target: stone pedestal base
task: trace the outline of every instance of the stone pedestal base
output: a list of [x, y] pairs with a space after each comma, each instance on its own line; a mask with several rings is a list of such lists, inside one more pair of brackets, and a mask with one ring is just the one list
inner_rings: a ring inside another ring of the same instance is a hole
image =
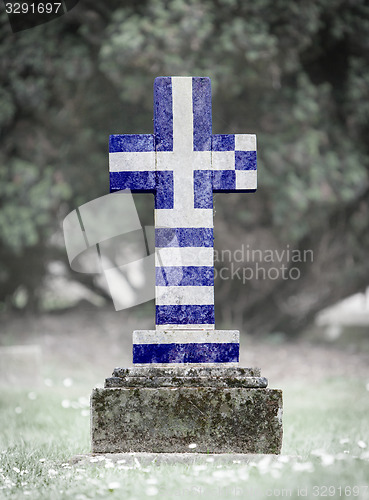
[[210, 368], [206, 367], [186, 368], [135, 368], [128, 369], [115, 369], [112, 377], [106, 380], [105, 388], [94, 390], [91, 397], [91, 424], [92, 452], [98, 453], [137, 452], [186, 453], [193, 451], [199, 453], [280, 453], [282, 442], [282, 391], [266, 388], [267, 382], [258, 369], [236, 368]]

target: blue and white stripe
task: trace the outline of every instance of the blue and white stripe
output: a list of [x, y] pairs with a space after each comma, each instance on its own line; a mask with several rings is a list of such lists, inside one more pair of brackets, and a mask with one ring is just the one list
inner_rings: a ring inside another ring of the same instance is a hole
[[[115, 135], [110, 137], [110, 161], [111, 191], [128, 188], [135, 192], [151, 192], [155, 194], [156, 274], [156, 331], [188, 331], [188, 335], [195, 331], [214, 330], [214, 272], [213, 249], [213, 192], [255, 191], [256, 187], [256, 139], [254, 135], [212, 135], [211, 86], [209, 78], [173, 77], [159, 77], [154, 82], [154, 135]], [[234, 344], [230, 350], [227, 342], [214, 342], [214, 348], [226, 353], [218, 358], [226, 362], [235, 362]], [[174, 354], [171, 362], [177, 362], [178, 356]], [[196, 343], [193, 336], [193, 342], [187, 342], [188, 346]], [[155, 359], [159, 359], [156, 346]]]
[[228, 366], [233, 365], [237, 365], [239, 360], [239, 332], [226, 330], [200, 330], [198, 331], [178, 330], [173, 330], [137, 331], [133, 332], [133, 357], [135, 364], [145, 365], [155, 363], [163, 365], [168, 364], [171, 366], [178, 364], [199, 364], [216, 365], [225, 364]]

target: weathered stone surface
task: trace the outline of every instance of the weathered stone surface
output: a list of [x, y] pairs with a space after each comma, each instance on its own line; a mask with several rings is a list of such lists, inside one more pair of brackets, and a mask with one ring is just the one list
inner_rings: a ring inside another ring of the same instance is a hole
[[268, 384], [266, 377], [213, 377], [180, 377], [176, 376], [156, 377], [148, 377], [140, 376], [135, 377], [130, 376], [126, 377], [110, 377], [105, 380], [105, 388], [122, 387], [144, 387], [148, 388], [163, 387], [235, 387], [258, 388], [266, 388]]
[[260, 376], [260, 370], [252, 368], [224, 367], [200, 367], [138, 367], [125, 369], [119, 368], [115, 369], [112, 377], [106, 379], [105, 384], [105, 388], [122, 387], [144, 387], [148, 388], [167, 387], [231, 387], [263, 388], [267, 387], [268, 383], [267, 379]]
[[189, 444], [196, 443], [195, 452], [202, 453], [258, 453], [279, 454], [282, 443], [282, 394], [281, 390], [240, 388], [225, 388], [211, 387], [141, 388], [112, 388], [94, 389], [91, 398], [91, 412], [92, 452], [97, 453], [138, 452], [180, 453], [189, 452]]
[[180, 377], [188, 376], [201, 377], [230, 377], [234, 376], [239, 377], [260, 377], [261, 373], [260, 368], [252, 368], [220, 366], [189, 365], [175, 366], [157, 366], [149, 365], [139, 366], [138, 365], [128, 368], [115, 368], [113, 372], [113, 377], [124, 377], [131, 376], [136, 377], [138, 376], [153, 377], [175, 376]]

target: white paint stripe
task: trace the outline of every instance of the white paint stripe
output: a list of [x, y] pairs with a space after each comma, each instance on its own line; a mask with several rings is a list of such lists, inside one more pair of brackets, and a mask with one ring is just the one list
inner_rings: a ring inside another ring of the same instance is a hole
[[211, 329], [187, 331], [188, 330], [180, 330], [166, 329], [161, 331], [155, 330], [141, 330], [133, 332], [133, 344], [159, 344], [182, 343], [239, 343], [239, 331], [235, 330], [217, 330]]
[[235, 155], [234, 151], [213, 151], [212, 154], [212, 170], [235, 170]]
[[236, 189], [245, 189], [243, 190], [251, 189], [249, 190], [257, 189], [257, 171], [255, 170], [236, 170]]
[[256, 149], [256, 135], [252, 134], [235, 134], [235, 150], [238, 151], [255, 151]]
[[192, 77], [172, 77], [173, 114], [173, 150], [176, 152], [185, 152], [193, 151], [193, 116], [192, 93]]
[[158, 286], [156, 288], [156, 305], [214, 305], [214, 286]]
[[199, 330], [197, 331], [214, 330], [216, 325], [212, 324], [164, 324], [162, 325], [156, 325], [156, 331], [169, 330], [177, 331], [178, 330], [194, 331]]
[[117, 152], [115, 153], [109, 153], [109, 168], [110, 172], [131, 171], [155, 171], [155, 152]]
[[155, 263], [156, 267], [167, 266], [213, 266], [214, 262], [214, 252], [212, 247], [166, 247], [162, 248], [156, 249], [156, 256]]
[[155, 209], [155, 227], [170, 228], [213, 228], [213, 209], [196, 209], [189, 207], [184, 207], [184, 209]]
[[[200, 151], [196, 152], [187, 152], [184, 159], [181, 159], [185, 162], [179, 166], [180, 170], [186, 170], [186, 165], [191, 165], [191, 169], [198, 170], [209, 170], [211, 165], [211, 151]], [[172, 151], [158, 151], [157, 154], [157, 161], [156, 170], [161, 171], [173, 171], [175, 163], [173, 162], [178, 162], [178, 154]], [[234, 160], [234, 152], [230, 152], [233, 156], [233, 162]], [[121, 154], [119, 153], [109, 153], [112, 154]], [[192, 170], [189, 171], [192, 173]]]

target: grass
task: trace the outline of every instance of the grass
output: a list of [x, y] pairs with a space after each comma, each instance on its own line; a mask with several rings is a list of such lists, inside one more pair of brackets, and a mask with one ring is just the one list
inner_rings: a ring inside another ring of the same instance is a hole
[[0, 498], [22, 499], [28, 496], [32, 499], [137, 499], [155, 497], [162, 499], [183, 498], [215, 499], [248, 498], [256, 499], [281, 497], [296, 498], [369, 498], [369, 424], [369, 396], [365, 380], [342, 378], [327, 379], [315, 385], [297, 381], [284, 385], [284, 443], [281, 457], [276, 460], [267, 457], [256, 459], [249, 464], [233, 463], [223, 465], [209, 457], [195, 465], [145, 465], [136, 460], [133, 465], [105, 460], [71, 465], [70, 460], [73, 455], [89, 453], [89, 445], [88, 386], [46, 387], [37, 391], [4, 390], [0, 391]]

